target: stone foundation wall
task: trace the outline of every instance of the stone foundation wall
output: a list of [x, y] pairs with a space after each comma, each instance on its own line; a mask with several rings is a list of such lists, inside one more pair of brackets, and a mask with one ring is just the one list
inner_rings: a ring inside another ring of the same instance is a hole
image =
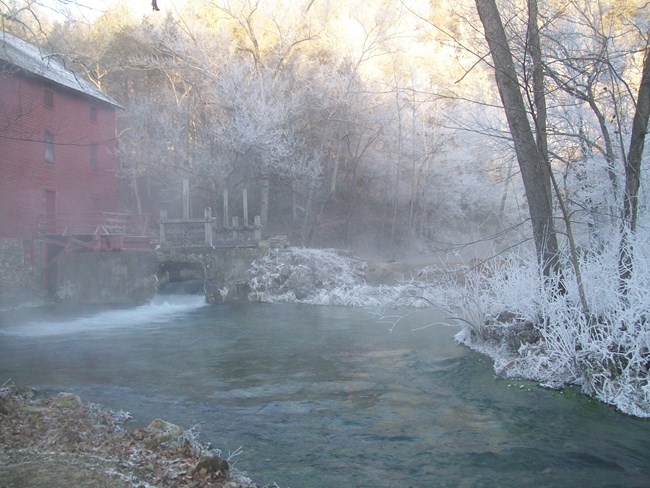
[[[247, 298], [242, 293], [247, 289], [249, 277], [248, 273], [251, 263], [259, 256], [260, 248], [216, 248], [199, 250], [181, 249], [158, 252], [159, 268], [159, 280], [161, 284], [171, 281], [202, 278], [204, 282], [205, 298], [211, 303]], [[200, 268], [202, 277], [196, 276]]]
[[39, 269], [38, 256], [30, 263], [22, 240], [0, 239], [0, 309], [28, 305], [41, 305], [53, 300], [72, 303], [105, 304], [137, 304], [146, 302], [154, 296], [159, 286], [171, 281], [202, 280], [206, 299], [212, 303], [217, 302], [248, 299], [250, 275], [249, 270], [253, 261], [265, 255], [269, 249], [289, 246], [286, 237], [279, 236], [259, 243], [257, 247], [212, 248], [147, 251], [98, 251], [63, 253], [58, 256], [49, 271], [52, 294], [48, 297], [47, 291], [41, 288], [42, 275]]
[[158, 280], [156, 274], [158, 263], [153, 252], [104, 251], [106, 252], [84, 252], [64, 254], [58, 257], [56, 298], [61, 301], [80, 303], [129, 304], [144, 303], [153, 297], [157, 289]]
[[[204, 290], [207, 301], [211, 303], [248, 299], [250, 275], [249, 271], [253, 261], [265, 255], [270, 248], [283, 248], [288, 246], [288, 239], [284, 236], [278, 236], [260, 242], [257, 247], [206, 248], [194, 249], [170, 249], [157, 251], [159, 263], [159, 279], [161, 284], [174, 280], [191, 279], [203, 278], [204, 282]], [[202, 276], [197, 275], [199, 269], [202, 269]]]
[[30, 262], [29, 253], [24, 252], [31, 249], [32, 258], [34, 253], [30, 242], [26, 243], [21, 239], [0, 239], [0, 309], [11, 308], [30, 305], [39, 305], [46, 302], [46, 292], [40, 288], [41, 277], [35, 262]]

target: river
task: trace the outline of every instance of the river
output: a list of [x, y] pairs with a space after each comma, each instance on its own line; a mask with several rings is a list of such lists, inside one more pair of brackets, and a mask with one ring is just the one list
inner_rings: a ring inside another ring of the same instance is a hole
[[134, 416], [133, 425], [144, 425], [157, 416], [186, 427], [199, 426], [203, 437], [228, 454], [242, 447], [236, 466], [260, 484], [275, 482], [282, 487], [504, 487], [541, 486], [638, 487], [650, 485], [650, 422], [624, 416], [574, 390], [549, 391], [528, 382], [495, 378], [489, 360], [454, 343], [455, 326], [421, 326], [442, 320], [430, 309], [420, 310], [396, 324], [393, 330], [368, 309], [287, 304], [206, 305], [200, 296], [167, 295], [141, 307], [116, 310], [64, 310], [55, 308], [0, 313], [0, 383], [8, 380], [43, 389], [69, 391], [110, 408], [127, 410]]

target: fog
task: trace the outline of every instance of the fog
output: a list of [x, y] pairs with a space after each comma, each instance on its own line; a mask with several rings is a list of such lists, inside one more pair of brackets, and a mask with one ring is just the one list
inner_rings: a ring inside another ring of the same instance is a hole
[[[43, 11], [26, 9], [2, 17], [20, 16], [7, 28], [69, 59], [69, 66], [87, 77], [124, 107], [117, 114], [117, 173], [120, 209], [156, 219], [163, 209], [171, 217], [202, 215], [207, 206], [223, 228], [233, 216], [249, 222], [259, 215], [264, 237], [285, 234], [295, 248], [340, 250], [373, 261], [402, 261], [463, 269], [469, 272], [437, 295], [447, 297], [449, 308], [463, 311], [462, 320], [468, 327], [465, 343], [480, 350], [484, 327], [499, 321], [502, 312], [536, 328], [540, 337], [517, 352], [516, 372], [554, 386], [573, 384], [626, 412], [642, 416], [648, 413], [647, 368], [647, 177], [648, 151], [643, 152], [644, 130], [632, 130], [644, 116], [643, 76], [647, 76], [647, 19], [644, 2], [605, 2], [597, 12], [574, 2], [557, 11], [550, 3], [534, 19], [503, 5], [496, 20], [509, 19], [504, 35], [517, 85], [510, 88], [527, 111], [520, 124], [527, 128], [533, 149], [523, 158], [504, 112], [483, 24], [472, 2], [299, 2], [185, 2], [173, 10], [161, 0], [162, 12], [143, 15], [122, 2], [86, 22], [33, 22]], [[554, 228], [545, 234], [532, 228], [530, 203], [548, 203], [544, 217]], [[521, 169], [542, 170], [543, 192], [524, 188]], [[559, 241], [551, 260], [544, 255], [544, 241]], [[530, 42], [530, 25], [543, 26]]]

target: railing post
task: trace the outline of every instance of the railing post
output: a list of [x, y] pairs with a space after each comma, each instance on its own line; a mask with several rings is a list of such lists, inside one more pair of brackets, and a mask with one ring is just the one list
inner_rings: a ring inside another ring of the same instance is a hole
[[233, 216], [235, 217], [232, 217], [232, 224], [233, 240], [236, 243], [238, 239], [238, 231], [239, 221], [237, 216]]
[[205, 229], [205, 242], [206, 246], [211, 247], [213, 246], [212, 218], [211, 207], [207, 207], [204, 209], [205, 225], [204, 223]]
[[247, 189], [243, 189], [243, 224], [246, 228], [249, 224], [248, 217], [248, 208], [247, 193]]
[[189, 179], [183, 179], [182, 184], [183, 184], [182, 195], [183, 215], [183, 219], [186, 220], [190, 218], [189, 191]]
[[228, 197], [228, 190], [224, 190], [223, 193], [223, 218], [222, 222], [224, 227], [228, 227], [229, 218]]
[[259, 242], [260, 240], [261, 242], [261, 217], [257, 214], [254, 218], [255, 232], [255, 240]]
[[165, 209], [161, 209], [160, 212], [160, 218], [159, 237], [160, 245], [163, 246], [166, 244], [166, 230], [167, 210]]

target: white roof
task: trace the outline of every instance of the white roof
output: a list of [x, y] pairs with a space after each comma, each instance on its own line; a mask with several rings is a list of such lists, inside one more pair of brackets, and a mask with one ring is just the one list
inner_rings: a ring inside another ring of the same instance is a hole
[[121, 107], [117, 102], [94, 85], [65, 66], [60, 56], [47, 54], [38, 47], [5, 32], [0, 32], [0, 59], [26, 71], [99, 100], [117, 107]]

